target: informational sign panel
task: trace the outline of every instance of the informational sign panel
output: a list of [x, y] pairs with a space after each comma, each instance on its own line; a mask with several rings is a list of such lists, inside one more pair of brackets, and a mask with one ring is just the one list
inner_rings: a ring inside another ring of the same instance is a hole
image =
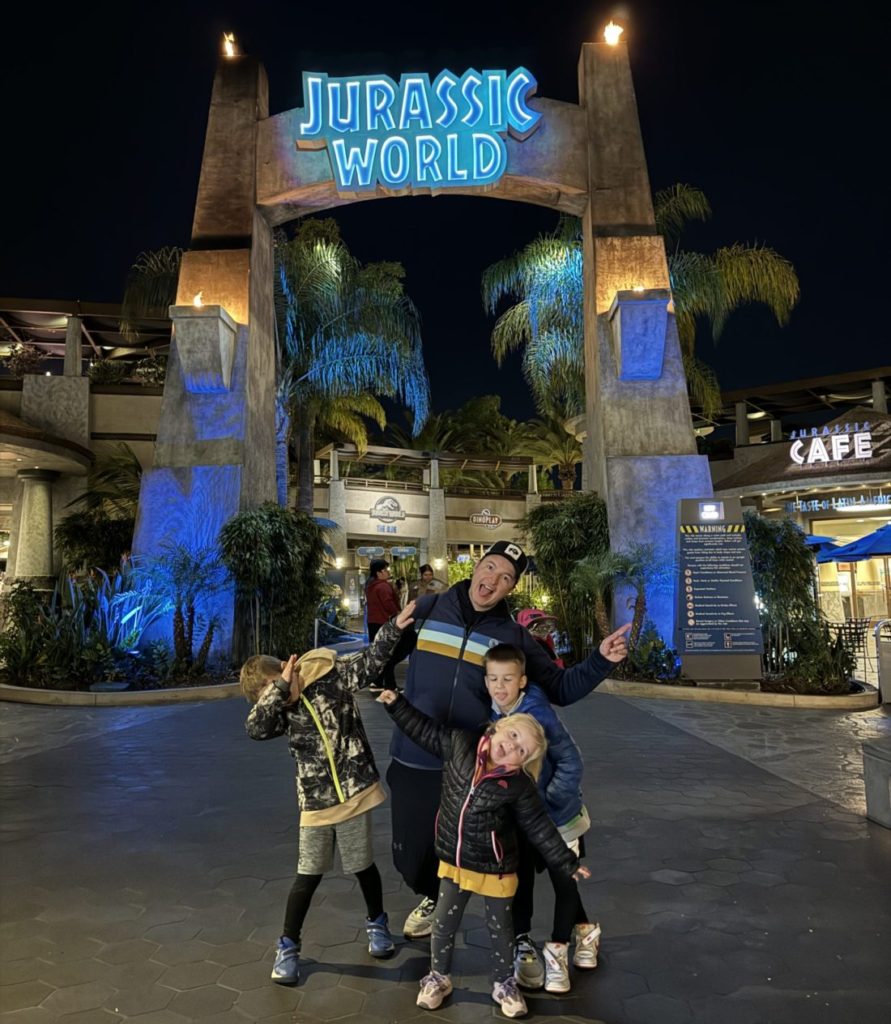
[[736, 499], [719, 500], [685, 500], [680, 503], [678, 543], [679, 567], [677, 633], [680, 657], [700, 655], [725, 657], [735, 655], [760, 655], [764, 648], [757, 609], [749, 555], [740, 502]]

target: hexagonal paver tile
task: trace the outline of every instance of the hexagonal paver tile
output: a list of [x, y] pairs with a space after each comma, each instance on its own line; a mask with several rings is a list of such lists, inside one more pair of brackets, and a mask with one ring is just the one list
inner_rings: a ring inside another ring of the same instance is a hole
[[34, 980], [3, 986], [3, 1010], [9, 1012], [29, 1007], [39, 1007], [47, 997], [53, 993], [54, 989], [42, 981]]
[[210, 944], [197, 940], [191, 940], [183, 942], [164, 944], [153, 954], [152, 959], [170, 966], [174, 966], [178, 964], [194, 962], [208, 959], [209, 955], [213, 948]]
[[104, 982], [98, 981], [84, 984], [76, 985], [55, 991], [44, 1000], [43, 1005], [60, 1014], [69, 1014], [102, 1007], [115, 992], [114, 988]]
[[237, 994], [233, 990], [214, 985], [209, 985], [177, 993], [167, 1008], [188, 1018], [204, 1017], [230, 1009], [235, 1001]]
[[130, 1017], [149, 1012], [163, 1009], [168, 1006], [175, 995], [175, 991], [167, 987], [156, 985], [148, 985], [141, 987], [129, 987], [123, 991], [119, 991], [109, 999], [106, 1008], [112, 1011]]
[[206, 961], [196, 961], [177, 965], [167, 969], [159, 980], [160, 984], [179, 991], [187, 990], [216, 984], [217, 980], [224, 970], [222, 965]]
[[133, 938], [118, 942], [111, 942], [107, 944], [97, 958], [109, 964], [117, 965], [130, 962], [149, 960], [159, 948], [159, 944], [139, 938]]
[[249, 991], [262, 986], [270, 982], [271, 960], [267, 963], [256, 962], [239, 964], [224, 969], [217, 979], [216, 983], [228, 988], [241, 992]]
[[355, 990], [338, 987], [335, 992], [330, 990], [312, 991], [304, 993], [300, 1006], [301, 1012], [316, 1016], [321, 1020], [331, 1020], [351, 1014], [358, 1014], [362, 1011], [368, 997], [364, 994]]
[[269, 951], [268, 946], [258, 943], [247, 941], [219, 944], [214, 944], [212, 951], [208, 954], [208, 960], [227, 966], [233, 966], [255, 962], [265, 957]]
[[280, 1012], [288, 1012], [299, 1007], [305, 994], [300, 987], [282, 986], [271, 982], [264, 987], [241, 993], [235, 1002], [234, 1007], [241, 1012], [247, 1015], [248, 1019], [254, 1021], [264, 1019]]

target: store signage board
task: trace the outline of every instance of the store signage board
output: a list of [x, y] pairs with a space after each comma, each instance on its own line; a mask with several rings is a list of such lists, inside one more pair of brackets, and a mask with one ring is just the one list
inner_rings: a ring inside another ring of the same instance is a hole
[[866, 423], [836, 424], [832, 427], [814, 428], [810, 430], [793, 431], [790, 437], [792, 441], [789, 451], [790, 460], [800, 466], [811, 466], [846, 461], [871, 459], [873, 455], [873, 445], [870, 424]]
[[427, 74], [403, 74], [398, 83], [386, 75], [333, 78], [323, 73], [303, 72], [304, 110], [296, 141], [298, 149], [327, 148], [337, 191], [352, 193], [374, 191], [378, 186], [391, 190], [434, 191], [445, 189], [491, 186], [501, 178], [507, 166], [506, 134], [522, 141], [539, 126], [542, 114], [529, 108], [526, 101], [537, 90], [537, 82], [527, 69], [520, 67], [513, 71], [469, 69], [459, 76], [445, 69], [431, 82]]
[[679, 580], [678, 586], [677, 648], [685, 665], [691, 656], [708, 655], [710, 664], [738, 655], [754, 656], [739, 676], [722, 674], [724, 678], [753, 678], [760, 673], [760, 655], [763, 650], [763, 640], [755, 599], [755, 594], [741, 505], [738, 499], [718, 500], [683, 500], [679, 502], [678, 531]]

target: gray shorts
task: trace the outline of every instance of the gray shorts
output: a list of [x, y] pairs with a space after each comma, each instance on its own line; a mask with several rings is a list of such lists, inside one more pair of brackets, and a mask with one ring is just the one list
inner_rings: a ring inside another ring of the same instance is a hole
[[302, 827], [299, 830], [299, 847], [297, 873], [307, 875], [323, 875], [333, 869], [335, 844], [339, 852], [343, 872], [351, 874], [363, 871], [371, 865], [374, 859], [372, 839], [371, 810], [337, 824]]

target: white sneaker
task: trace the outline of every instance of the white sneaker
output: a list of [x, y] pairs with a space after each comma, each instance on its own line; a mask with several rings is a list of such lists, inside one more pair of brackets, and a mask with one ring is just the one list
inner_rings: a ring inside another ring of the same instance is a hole
[[403, 932], [406, 938], [413, 939], [431, 935], [433, 914], [436, 905], [434, 900], [425, 897], [418, 906], [408, 915], [403, 928]]
[[449, 976], [432, 971], [427, 975], [420, 982], [421, 990], [416, 1001], [417, 1006], [430, 1010], [434, 1010], [440, 1007], [445, 998], [452, 993], [453, 987]]
[[525, 1015], [527, 1011], [527, 1006], [524, 999], [517, 986], [516, 979], [511, 975], [503, 981], [495, 984], [492, 991], [492, 998], [500, 1007], [505, 1016], [513, 1018]]
[[583, 969], [592, 969], [598, 967], [598, 956], [601, 938], [601, 927], [597, 922], [589, 924], [580, 924], [575, 927], [575, 947], [572, 962], [575, 967]]
[[527, 933], [517, 937], [516, 941], [514, 959], [514, 975], [519, 985], [524, 989], [535, 990], [542, 988], [545, 978], [545, 967], [541, 955]]
[[568, 970], [568, 956], [569, 948], [567, 943], [548, 942], [544, 944], [543, 951], [545, 966], [545, 979], [544, 988], [546, 992], [563, 993], [570, 991], [571, 987]]

